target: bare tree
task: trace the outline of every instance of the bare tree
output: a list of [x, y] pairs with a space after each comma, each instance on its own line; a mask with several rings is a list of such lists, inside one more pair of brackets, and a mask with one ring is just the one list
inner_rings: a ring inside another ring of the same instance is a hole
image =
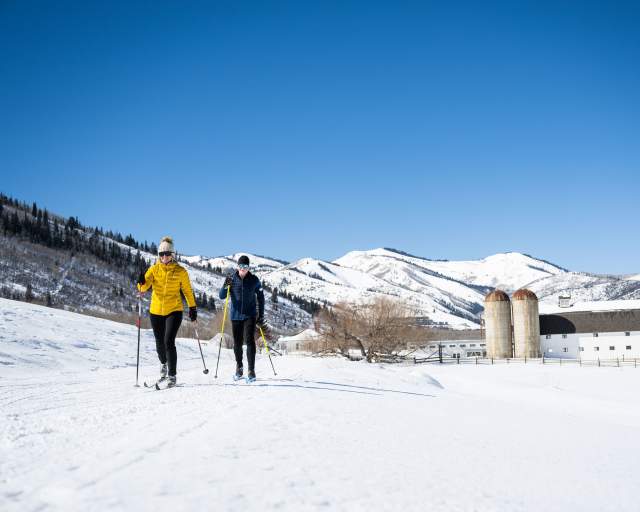
[[336, 352], [348, 357], [350, 349], [357, 349], [366, 360], [370, 362], [374, 361], [380, 356], [393, 354], [406, 347], [407, 341], [415, 335], [411, 323], [411, 311], [404, 303], [381, 297], [370, 303], [359, 305], [342, 303], [335, 305], [332, 309], [325, 310], [316, 317], [316, 330], [322, 334], [322, 340], [316, 348], [316, 352]]

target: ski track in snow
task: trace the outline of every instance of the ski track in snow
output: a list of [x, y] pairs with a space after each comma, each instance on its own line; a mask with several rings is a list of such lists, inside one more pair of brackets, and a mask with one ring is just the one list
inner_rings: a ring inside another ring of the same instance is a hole
[[[536, 365], [434, 366], [371, 365], [343, 360], [288, 356], [273, 358], [278, 375], [274, 377], [267, 357], [258, 355], [258, 380], [251, 384], [231, 381], [234, 365], [232, 351], [223, 351], [218, 379], [214, 379], [216, 347], [204, 347], [210, 374], [203, 375], [198, 348], [189, 340], [179, 340], [179, 387], [161, 391], [142, 387], [143, 380], [154, 380], [158, 371], [150, 337], [144, 336], [139, 388], [134, 387], [136, 328], [0, 299], [1, 358], [8, 365], [0, 366], [0, 511], [96, 510], [173, 511], [191, 510], [394, 511], [638, 511], [637, 440], [640, 429], [640, 409], [637, 398], [640, 370], [629, 368], [580, 368]], [[92, 342], [101, 350], [89, 350], [76, 340], [86, 337], [83, 328], [93, 333]]]

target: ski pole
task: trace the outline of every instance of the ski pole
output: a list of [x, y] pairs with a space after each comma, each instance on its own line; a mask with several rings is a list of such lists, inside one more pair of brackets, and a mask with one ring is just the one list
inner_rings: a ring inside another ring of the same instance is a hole
[[274, 375], [277, 375], [272, 360], [269, 348], [265, 338], [263, 330], [261, 326], [258, 326], [259, 328], [260, 333], [263, 340], [264, 346], [266, 350], [274, 373]]
[[136, 323], [138, 328], [137, 351], [136, 374], [136, 382], [135, 387], [139, 387], [139, 369], [140, 349], [141, 327], [142, 302], [142, 293], [138, 290], [138, 315]]
[[208, 375], [209, 371], [206, 367], [205, 359], [204, 358], [199, 336], [197, 328], [197, 322], [196, 320], [194, 327], [195, 333], [197, 338], [201, 356], [204, 368], [203, 373]]
[[222, 341], [224, 337], [224, 331], [226, 320], [228, 304], [230, 293], [230, 284], [227, 288], [227, 293], [225, 301], [225, 305], [224, 309], [223, 320], [221, 329], [221, 333], [219, 346], [219, 350], [216, 367], [215, 378], [217, 378], [218, 369], [220, 357]]

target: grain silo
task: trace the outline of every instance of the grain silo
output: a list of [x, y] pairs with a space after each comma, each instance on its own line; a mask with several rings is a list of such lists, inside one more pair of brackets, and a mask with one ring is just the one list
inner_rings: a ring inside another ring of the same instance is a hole
[[514, 293], [512, 297], [513, 317], [513, 326], [515, 357], [522, 358], [536, 358], [541, 356], [540, 349], [540, 330], [538, 302], [537, 296], [531, 291], [527, 289], [520, 289]]
[[485, 297], [485, 306], [484, 317], [486, 334], [487, 356], [493, 358], [512, 358], [512, 351], [511, 320], [511, 306], [509, 298], [507, 294], [500, 290], [494, 290]]

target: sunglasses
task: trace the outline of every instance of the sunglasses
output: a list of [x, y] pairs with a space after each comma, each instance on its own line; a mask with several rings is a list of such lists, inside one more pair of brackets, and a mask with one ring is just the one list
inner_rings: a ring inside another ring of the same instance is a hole
[[240, 269], [247, 270], [249, 269], [249, 265], [247, 264], [239, 264], [238, 267]]
[[161, 257], [172, 256], [173, 253], [168, 251], [162, 251], [164, 252], [159, 252], [159, 256]]

